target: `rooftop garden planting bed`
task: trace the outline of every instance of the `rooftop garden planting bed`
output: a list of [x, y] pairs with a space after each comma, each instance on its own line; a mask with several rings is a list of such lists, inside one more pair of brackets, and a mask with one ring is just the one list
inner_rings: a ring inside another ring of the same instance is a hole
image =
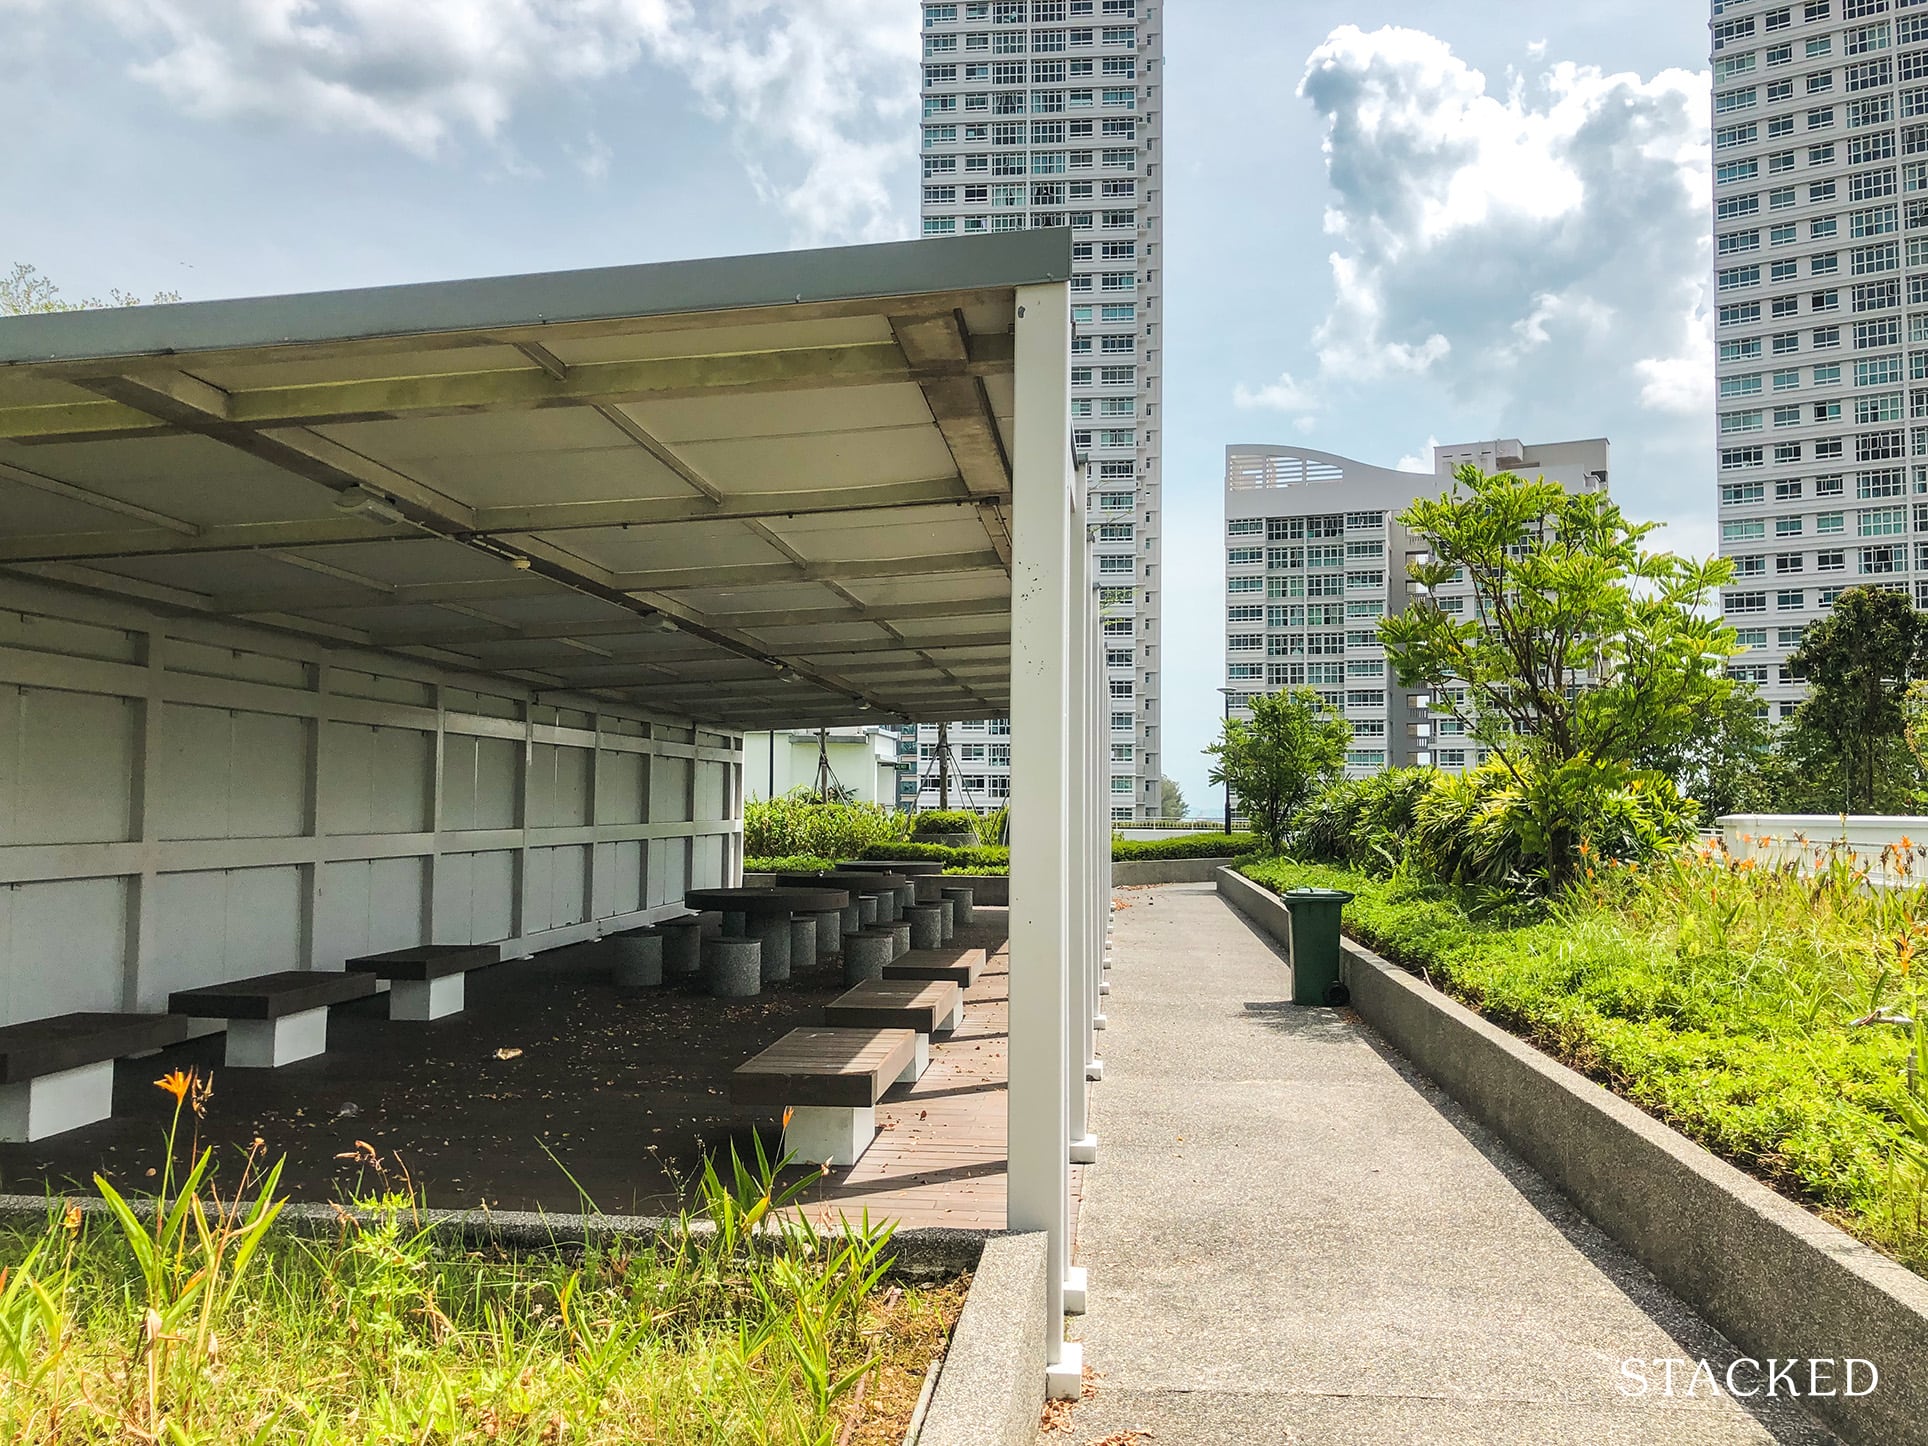
[[1922, 890], [1870, 891], [1850, 866], [1830, 866], [1817, 876], [1747, 867], [1713, 851], [1639, 865], [1594, 864], [1583, 880], [1551, 902], [1521, 904], [1513, 893], [1471, 893], [1399, 871], [1391, 877], [1273, 858], [1245, 862], [1240, 871], [1276, 892], [1306, 884], [1342, 888], [1356, 895], [1343, 914], [1347, 933], [1734, 1163], [1924, 1275], [1928, 1266], [1928, 1122], [1907, 1082], [1914, 1034], [1889, 1018], [1922, 1016], [1917, 950], [1928, 943], [1928, 899]]

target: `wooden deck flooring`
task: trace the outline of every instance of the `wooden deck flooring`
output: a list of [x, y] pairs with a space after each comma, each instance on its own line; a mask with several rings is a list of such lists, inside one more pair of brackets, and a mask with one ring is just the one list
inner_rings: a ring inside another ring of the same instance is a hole
[[[1009, 946], [993, 944], [984, 972], [965, 994], [965, 1025], [952, 1036], [934, 1041], [928, 1070], [914, 1085], [894, 1087], [877, 1107], [880, 1134], [854, 1167], [833, 1170], [806, 1199], [812, 1218], [833, 1222], [840, 1213], [853, 1219], [866, 1210], [872, 1219], [891, 1218], [903, 1229], [937, 1227], [988, 1231], [1006, 1228]], [[1073, 1166], [1072, 1198], [1074, 1225], [1083, 1170]]]

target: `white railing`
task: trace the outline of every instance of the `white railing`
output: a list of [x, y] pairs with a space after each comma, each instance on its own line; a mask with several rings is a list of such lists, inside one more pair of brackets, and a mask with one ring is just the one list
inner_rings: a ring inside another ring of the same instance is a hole
[[1911, 887], [1928, 882], [1928, 816], [1754, 815], [1727, 815], [1718, 820], [1720, 840], [1734, 860], [1755, 859], [1764, 865], [1781, 866], [1792, 864], [1809, 873], [1824, 868], [1835, 858], [1866, 871], [1868, 882], [1879, 887]]
[[1222, 818], [1176, 820], [1158, 819], [1115, 824], [1113, 830], [1114, 836], [1137, 841], [1154, 840], [1179, 833], [1196, 832], [1220, 832], [1224, 826]]

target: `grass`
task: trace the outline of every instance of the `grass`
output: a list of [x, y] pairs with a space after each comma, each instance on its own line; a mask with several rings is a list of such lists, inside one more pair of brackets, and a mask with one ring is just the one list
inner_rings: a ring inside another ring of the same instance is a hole
[[175, 1134], [207, 1104], [205, 1083], [174, 1074], [161, 1082], [180, 1102], [159, 1191], [152, 1201], [128, 1202], [99, 1180], [104, 1211], [52, 1203], [45, 1228], [0, 1231], [0, 1441], [23, 1443], [447, 1443], [759, 1443], [834, 1446], [899, 1440], [928, 1360], [940, 1352], [963, 1297], [960, 1283], [928, 1290], [885, 1287], [890, 1230], [867, 1222], [820, 1231], [788, 1208], [811, 1179], [784, 1187], [764, 1151], [696, 1181], [698, 1205], [656, 1239], [521, 1255], [448, 1246], [424, 1229], [405, 1178], [363, 1146], [385, 1189], [319, 1236], [281, 1227], [275, 1173], [253, 1154], [228, 1164], [226, 1186], [211, 1154], [190, 1144], [177, 1171]]
[[1275, 890], [1308, 884], [1345, 888], [1357, 896], [1344, 913], [1347, 934], [1408, 967], [1423, 970], [1435, 985], [1917, 1271], [1928, 1275], [1928, 1115], [1910, 1078], [1928, 1085], [1928, 1030], [1905, 1024], [1928, 1018], [1919, 954], [1928, 948], [1928, 889], [1871, 890], [1853, 863], [1822, 858], [1817, 875], [1753, 867], [1704, 851], [1643, 867], [1599, 865], [1577, 888], [1549, 904], [1524, 908], [1506, 896], [1476, 896], [1400, 873], [1388, 878], [1273, 858], [1245, 863], [1241, 871]]

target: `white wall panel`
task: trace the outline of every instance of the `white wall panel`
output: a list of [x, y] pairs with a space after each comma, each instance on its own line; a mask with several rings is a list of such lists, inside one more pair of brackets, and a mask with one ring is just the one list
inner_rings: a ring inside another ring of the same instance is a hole
[[162, 708], [160, 753], [150, 782], [156, 836], [165, 839], [198, 839], [283, 837], [304, 832], [311, 724], [300, 718], [168, 702]]
[[138, 734], [139, 704], [129, 699], [86, 693], [0, 686], [0, 845], [118, 841], [130, 838], [132, 777]]
[[656, 756], [651, 758], [651, 776], [649, 800], [651, 822], [689, 821], [690, 816], [688, 805], [691, 761], [685, 758]]
[[323, 727], [320, 789], [317, 794], [323, 833], [336, 835], [418, 832], [432, 827], [434, 736], [417, 730], [331, 722]]
[[597, 918], [637, 911], [645, 907], [643, 891], [643, 871], [646, 849], [642, 840], [596, 845], [596, 894], [594, 911]]
[[298, 868], [262, 868], [163, 874], [158, 879], [155, 897], [155, 955], [143, 965], [138, 1002], [141, 1009], [162, 1010], [171, 991], [301, 966], [302, 878]]
[[426, 859], [410, 857], [333, 863], [323, 866], [317, 908], [314, 968], [337, 970], [347, 958], [426, 943]]
[[86, 1008], [161, 1007], [170, 990], [284, 968], [337, 969], [346, 957], [423, 942], [490, 942], [678, 904], [687, 887], [724, 880], [740, 825], [730, 817], [733, 761], [712, 756], [733, 742], [604, 705], [601, 712], [540, 705], [514, 685], [251, 626], [168, 615], [19, 578], [0, 576], [0, 664], [12, 654], [53, 685], [0, 686], [0, 1023]]
[[604, 751], [598, 764], [601, 810], [600, 823], [615, 824], [643, 822], [647, 820], [647, 757], [637, 753]]
[[100, 878], [0, 886], [0, 1026], [78, 1010], [117, 1010], [121, 1004], [127, 937], [128, 880], [122, 878]]

